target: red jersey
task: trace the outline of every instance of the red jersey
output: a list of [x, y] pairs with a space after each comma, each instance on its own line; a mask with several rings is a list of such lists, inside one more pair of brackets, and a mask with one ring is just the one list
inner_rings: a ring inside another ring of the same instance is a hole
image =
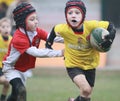
[[[13, 66], [15, 69], [23, 72], [31, 68], [34, 68], [35, 66], [36, 57], [30, 55], [25, 52], [29, 47], [34, 46], [38, 48], [40, 43], [40, 40], [46, 40], [47, 38], [47, 34], [48, 36], [47, 32], [39, 28], [37, 28], [35, 36], [33, 37], [31, 43], [30, 42], [28, 38], [28, 36], [18, 29], [13, 36], [12, 40], [9, 46], [10, 46], [8, 52], [8, 53], [4, 59], [4, 61], [11, 61], [13, 62]], [[15, 54], [13, 58], [12, 54], [14, 54], [15, 48], [17, 52], [18, 51], [20, 55], [19, 54], [18, 56], [16, 52], [16, 55]], [[14, 58], [16, 59], [13, 59]]]

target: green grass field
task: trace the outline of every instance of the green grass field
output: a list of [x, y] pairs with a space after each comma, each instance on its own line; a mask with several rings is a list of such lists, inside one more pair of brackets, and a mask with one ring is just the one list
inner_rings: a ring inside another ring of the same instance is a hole
[[[68, 101], [66, 100], [70, 97], [76, 97], [79, 93], [78, 89], [77, 88], [67, 75], [66, 70], [62, 68], [63, 69], [57, 68], [59, 69], [51, 68], [53, 69], [43, 68], [37, 68], [33, 70], [33, 77], [28, 79], [27, 82], [27, 101]], [[112, 71], [104, 70], [106, 71], [101, 70], [97, 70], [96, 74], [96, 81], [94, 89], [92, 96], [92, 101], [119, 101], [120, 99], [120, 71]], [[1, 86], [0, 88], [1, 90]]]

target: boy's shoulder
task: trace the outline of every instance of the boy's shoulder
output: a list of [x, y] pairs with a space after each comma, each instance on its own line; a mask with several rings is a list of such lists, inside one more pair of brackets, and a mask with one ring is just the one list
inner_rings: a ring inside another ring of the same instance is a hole
[[28, 39], [25, 34], [24, 35], [21, 31], [17, 30], [16, 30], [15, 34], [13, 36], [13, 43], [19, 44], [17, 43], [22, 44], [20, 43], [24, 44], [28, 43]]
[[55, 25], [55, 29], [64, 30], [66, 30], [70, 28], [70, 26], [66, 23], [61, 23], [63, 24], [59, 24]]
[[98, 20], [86, 20], [85, 19], [84, 24], [88, 24], [91, 23], [89, 24], [94, 23], [98, 22]]
[[102, 21], [96, 20], [92, 20], [88, 21], [84, 21], [84, 23], [83, 23], [85, 28], [92, 29], [98, 27], [102, 27], [107, 28], [109, 24], [109, 22], [108, 21], [104, 21], [100, 20]]
[[86, 20], [85, 19], [84, 24], [93, 24], [102, 23], [106, 23], [107, 22], [108, 24], [108, 21], [98, 20]]
[[64, 27], [69, 25], [66, 23], [61, 23], [56, 25], [55, 26], [55, 27], [59, 26], [60, 27]]

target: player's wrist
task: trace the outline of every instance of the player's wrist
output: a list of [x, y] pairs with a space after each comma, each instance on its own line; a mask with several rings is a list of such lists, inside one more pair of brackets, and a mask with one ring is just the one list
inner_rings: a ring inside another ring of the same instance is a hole
[[47, 41], [45, 45], [46, 48], [52, 49], [51, 45], [53, 45], [51, 43]]

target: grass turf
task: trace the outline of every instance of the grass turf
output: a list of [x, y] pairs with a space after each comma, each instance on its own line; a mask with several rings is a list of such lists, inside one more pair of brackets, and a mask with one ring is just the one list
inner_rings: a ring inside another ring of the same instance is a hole
[[[55, 69], [57, 68], [37, 68], [33, 70], [33, 77], [29, 78], [27, 81], [26, 87], [27, 89], [27, 101], [67, 101], [69, 97], [74, 97], [78, 96], [79, 92], [78, 88], [76, 86], [70, 79], [67, 74], [65, 69], [61, 68]], [[120, 99], [120, 71], [108, 70], [97, 70], [96, 75], [96, 81], [94, 89], [92, 95], [92, 101], [119, 101]], [[0, 89], [0, 91], [2, 87], [1, 85]]]
[[[70, 79], [67, 74], [65, 69], [57, 69], [51, 68], [53, 69], [47, 68], [43, 68], [39, 69], [34, 69], [33, 74], [34, 74], [32, 78], [28, 79], [27, 84], [27, 88], [28, 94], [27, 92], [28, 100], [29, 101], [67, 101], [68, 97], [74, 97], [78, 96], [79, 92], [79, 90], [78, 89]], [[120, 86], [119, 88], [120, 82], [120, 71], [98, 70], [97, 69], [96, 76], [96, 81], [92, 96], [92, 101], [119, 101], [120, 97]]]

